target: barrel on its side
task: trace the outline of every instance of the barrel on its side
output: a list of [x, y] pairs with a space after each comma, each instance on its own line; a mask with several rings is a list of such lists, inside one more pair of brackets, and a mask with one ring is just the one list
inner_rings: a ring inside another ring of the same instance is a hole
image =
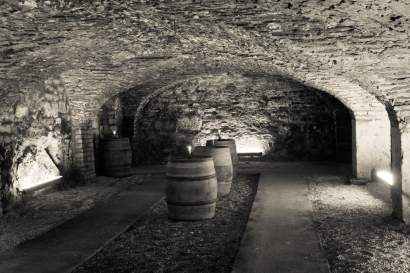
[[217, 182], [214, 164], [212, 157], [194, 157], [192, 158], [172, 158], [168, 161], [167, 168], [166, 198], [168, 209], [168, 217], [177, 220], [194, 220], [209, 219], [214, 217], [217, 198]]
[[130, 174], [131, 170], [132, 155], [130, 142], [128, 138], [113, 138], [111, 139], [104, 139], [101, 143], [103, 152], [102, 152], [104, 172], [105, 176], [116, 177], [122, 177], [126, 176]]
[[230, 193], [233, 177], [233, 167], [231, 157], [230, 150], [228, 146], [210, 146], [206, 147], [202, 146], [196, 146], [193, 152], [193, 156], [212, 156], [214, 162], [216, 173], [218, 185], [218, 196], [224, 196]]

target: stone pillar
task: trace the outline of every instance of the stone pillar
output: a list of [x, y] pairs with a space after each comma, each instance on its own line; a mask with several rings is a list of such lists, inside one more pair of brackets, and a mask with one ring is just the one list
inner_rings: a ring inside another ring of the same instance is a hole
[[389, 170], [391, 161], [390, 154], [390, 123], [388, 119], [373, 120], [365, 119], [357, 119], [352, 121], [353, 129], [353, 140], [354, 144], [353, 155], [353, 162], [354, 176], [358, 178], [371, 178], [372, 172], [377, 169], [385, 169]]
[[94, 132], [91, 121], [84, 122], [73, 122], [72, 139], [73, 161], [74, 167], [80, 171], [81, 175], [85, 182], [93, 182], [96, 176], [95, 168], [94, 149]]
[[[398, 155], [401, 156], [401, 165], [395, 166], [395, 183], [397, 183], [397, 187], [401, 187], [402, 217], [401, 219], [408, 224], [410, 223], [410, 128], [406, 128], [401, 130], [401, 153]], [[400, 168], [401, 172], [396, 169]], [[401, 178], [401, 182], [399, 181]]]
[[403, 211], [402, 188], [402, 176], [401, 172], [402, 164], [401, 138], [401, 133], [398, 124], [394, 124], [391, 128], [391, 143], [392, 159], [391, 168], [394, 178], [394, 184], [392, 185], [391, 192], [392, 205], [393, 213], [392, 211], [393, 216], [403, 221]]

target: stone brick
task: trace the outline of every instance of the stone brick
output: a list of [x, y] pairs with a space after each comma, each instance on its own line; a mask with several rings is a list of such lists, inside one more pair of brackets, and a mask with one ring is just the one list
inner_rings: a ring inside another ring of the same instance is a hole
[[17, 105], [15, 112], [15, 117], [18, 118], [22, 118], [26, 117], [29, 113], [29, 111], [28, 106], [21, 105]]
[[[333, 131], [333, 111], [348, 111], [334, 99], [309, 88], [304, 88], [298, 83], [279, 76], [264, 80], [238, 74], [223, 74], [193, 78], [174, 87], [170, 87], [151, 99], [136, 118], [136, 122], [135, 141], [136, 157], [143, 161], [163, 160], [172, 149], [176, 142], [185, 143], [193, 141], [197, 144], [202, 144], [214, 134], [217, 129], [222, 129], [224, 136], [236, 138], [240, 146], [239, 151], [250, 141], [273, 158], [280, 159], [326, 157], [334, 155]], [[304, 143], [305, 135], [313, 134], [314, 127], [320, 127], [323, 135], [311, 136], [311, 139], [319, 139], [323, 141], [316, 147], [317, 151], [313, 152], [313, 146], [301, 147], [300, 151], [295, 150], [294, 144], [287, 146], [287, 142], [293, 137], [303, 139], [300, 144]], [[235, 96], [229, 91], [233, 82], [241, 82], [240, 86], [236, 86]], [[170, 107], [171, 101], [175, 99], [183, 103]], [[193, 100], [197, 101], [197, 110], [191, 109]], [[278, 128], [287, 128], [286, 133], [279, 133]], [[141, 152], [146, 149], [157, 151], [153, 153]], [[265, 102], [265, 97], [270, 97], [270, 103]], [[303, 103], [296, 104], [300, 97]], [[297, 133], [308, 129], [307, 133]]]
[[[137, 88], [136, 96], [145, 96], [180, 80], [186, 80], [192, 76], [225, 72], [260, 74], [260, 78], [268, 78], [273, 74], [281, 74], [333, 95], [349, 108], [360, 119], [386, 121], [385, 105], [393, 111], [392, 120], [406, 127], [410, 117], [409, 104], [410, 78], [408, 68], [410, 54], [408, 46], [410, 22], [406, 13], [410, 9], [408, 1], [395, 1], [373, 0], [353, 1], [346, 4], [336, 0], [320, 1], [312, 0], [302, 1], [289, 7], [282, 1], [260, 1], [253, 3], [246, 1], [165, 1], [113, 0], [104, 5], [99, 1], [42, 1], [27, 0], [23, 1], [1, 1], [0, 6], [0, 17], [2, 28], [0, 40], [0, 113], [13, 113], [10, 106], [29, 101], [27, 106], [33, 114], [29, 119], [35, 120], [44, 119], [39, 115], [42, 97], [50, 104], [53, 96], [59, 99], [59, 111], [66, 95], [72, 118], [80, 120], [94, 119], [101, 106], [111, 97]], [[17, 139], [21, 140], [27, 136], [36, 137], [47, 132], [54, 121], [54, 109], [47, 112], [47, 117], [32, 130], [26, 125], [16, 124]], [[137, 107], [123, 107], [131, 111], [123, 115], [129, 117]], [[0, 124], [7, 124], [8, 120], [0, 119]], [[286, 121], [281, 115], [277, 120]], [[169, 25], [175, 21], [178, 26]], [[175, 93], [182, 92], [176, 88]]]
[[0, 133], [3, 134], [11, 134], [12, 130], [12, 129], [11, 125], [0, 125]]

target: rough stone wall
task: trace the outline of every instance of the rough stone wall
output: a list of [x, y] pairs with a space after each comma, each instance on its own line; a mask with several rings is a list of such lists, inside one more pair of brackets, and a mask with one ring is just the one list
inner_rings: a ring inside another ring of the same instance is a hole
[[96, 165], [99, 164], [95, 161], [96, 157], [96, 153], [99, 142], [99, 131], [98, 120], [96, 116], [95, 118], [88, 120], [73, 121], [72, 132], [73, 135], [72, 142], [73, 162], [72, 167], [74, 171], [80, 171], [80, 175], [78, 176], [77, 183], [92, 182], [95, 180], [96, 174]]
[[[5, 20], [4, 51], [7, 79], [12, 80], [31, 67], [37, 67], [38, 76], [47, 77], [51, 74], [60, 73], [69, 92], [75, 119], [81, 120], [94, 115], [105, 99], [113, 94], [122, 92], [148, 79], [158, 79], [167, 74], [174, 74], [188, 57], [195, 64], [198, 58], [215, 58], [228, 67], [230, 59], [237, 59], [239, 63], [246, 63], [250, 70], [266, 65], [269, 70], [279, 70], [324, 88], [333, 90], [333, 76], [351, 73], [353, 81], [365, 74], [351, 68], [375, 67], [375, 62], [369, 62], [367, 58], [390, 58], [371, 54], [358, 54], [371, 48], [380, 48], [383, 53], [388, 45], [382, 38], [380, 43], [369, 38], [376, 31], [379, 36], [380, 26], [366, 23], [378, 16], [379, 8], [376, 4], [364, 9], [371, 1], [335, 6], [333, 1], [318, 4], [313, 1], [303, 1], [288, 8], [287, 3], [266, 1], [258, 4], [233, 1], [211, 1], [196, 3], [173, 1], [157, 2], [152, 6], [136, 1], [119, 2], [115, 1], [91, 1], [86, 3], [81, 1], [39, 1], [37, 6], [33, 1], [26, 1], [24, 5], [4, 3], [3, 13]], [[358, 96], [346, 99], [364, 109], [361, 113], [366, 116], [369, 99], [357, 86], [353, 89], [343, 86], [350, 84], [350, 80], [341, 80], [340, 89], [351, 89], [349, 96], [354, 92]], [[383, 37], [400, 47], [405, 35], [393, 30], [393, 33], [383, 33]], [[380, 10], [386, 9], [385, 14], [393, 14], [394, 5], [382, 3]], [[19, 60], [11, 68], [9, 60]], [[353, 20], [342, 20], [342, 16], [353, 17]], [[364, 85], [372, 81], [363, 80], [358, 85]], [[345, 14], [339, 11], [346, 8]], [[370, 87], [369, 91], [379, 90]], [[31, 51], [36, 53], [27, 55]]]
[[121, 101], [122, 107], [122, 123], [123, 121], [122, 132], [123, 136], [128, 137], [132, 139], [134, 132], [134, 121], [136, 113], [140, 104], [148, 94], [152, 93], [152, 89], [144, 89], [142, 90], [133, 88], [133, 89], [127, 91], [120, 94], [119, 97]]
[[[408, 35], [407, 4], [396, 1], [295, 1], [290, 5], [285, 1], [261, 1], [255, 3], [248, 1], [129, 1], [37, 1], [4, 2], [2, 8], [4, 23], [2, 42], [5, 46], [3, 52], [5, 57], [4, 70], [10, 70], [6, 79], [17, 77], [21, 71], [31, 67], [41, 68], [37, 73], [42, 77], [47, 77], [49, 72], [65, 74], [68, 86], [72, 84], [74, 100], [77, 92], [87, 96], [96, 91], [99, 96], [89, 96], [89, 101], [111, 92], [123, 91], [150, 74], [150, 67], [154, 67], [167, 59], [174, 58], [181, 54], [187, 57], [247, 58], [260, 63], [267, 62], [286, 72], [308, 72], [312, 70], [327, 71], [331, 78], [335, 75], [342, 75], [364, 87], [373, 86], [367, 91], [384, 97], [383, 89], [388, 82], [379, 86], [375, 78], [388, 81], [390, 73], [402, 77], [389, 80], [399, 88], [407, 86], [407, 77], [403, 76], [406, 69]], [[19, 60], [11, 69], [9, 64], [14, 61]], [[49, 54], [55, 58], [41, 58]], [[75, 107], [85, 109], [76, 103]], [[97, 99], [96, 106], [102, 101]], [[386, 66], [391, 68], [387, 73]]]
[[100, 137], [112, 137], [113, 135], [122, 137], [123, 117], [123, 111], [124, 107], [121, 102], [121, 100], [117, 95], [103, 105], [98, 117], [99, 121], [99, 133]]
[[18, 191], [59, 175], [69, 168], [71, 155], [71, 117], [68, 106], [68, 102], [59, 79], [53, 79], [38, 84], [35, 90], [21, 90], [14, 92], [3, 93], [1, 97], [0, 113], [0, 190], [1, 202], [4, 209], [18, 196]]
[[[38, 83], [59, 76], [68, 96], [73, 115], [74, 129], [79, 139], [75, 139], [74, 151], [76, 164], [92, 178], [92, 168], [86, 169], [94, 155], [87, 152], [92, 151], [95, 129], [83, 129], [94, 127], [96, 113], [108, 98], [137, 86], [141, 89], [149, 85], [159, 88], [179, 77], [188, 77], [193, 74], [214, 73], [220, 69], [227, 71], [234, 69], [253, 71], [259, 70], [268, 73], [279, 72], [334, 95], [353, 111], [357, 119], [386, 121], [385, 105], [389, 107], [400, 125], [400, 131], [407, 135], [410, 112], [408, 63], [410, 58], [409, 43], [410, 10], [408, 1], [365, 0], [361, 1], [340, 0], [260, 1], [170, 1], [108, 0], [104, 1], [56, 0], [26, 0], [22, 1], [0, 1], [0, 94], [23, 91], [34, 92]], [[386, 164], [389, 160], [381, 156], [387, 150], [384, 144], [371, 166], [377, 166], [380, 157]], [[383, 142], [390, 136], [370, 137]], [[379, 130], [385, 130], [385, 126], [374, 126]], [[78, 140], [85, 136], [86, 141]], [[403, 149], [403, 155], [409, 154]]]
[[[159, 94], [148, 103], [136, 119], [135, 155], [138, 162], [153, 162], [165, 159], [169, 153], [175, 149], [175, 145], [180, 146], [189, 145], [204, 145], [207, 139], [217, 137], [216, 130], [221, 129], [223, 137], [236, 139], [238, 147], [238, 152], [263, 152], [267, 158], [282, 160], [314, 160], [335, 159], [336, 155], [335, 122], [335, 112], [349, 116], [348, 110], [339, 101], [324, 93], [304, 86], [294, 81], [279, 76], [267, 78], [254, 75], [229, 74], [225, 73], [192, 79], [175, 84]], [[343, 132], [349, 140], [351, 149], [351, 130]], [[346, 127], [351, 127], [349, 120]]]
[[143, 89], [134, 88], [109, 98], [98, 111], [99, 129], [98, 127], [100, 137], [111, 136], [115, 129], [119, 136], [132, 138], [134, 133], [134, 119], [141, 102], [143, 101], [146, 96], [153, 92], [148, 88]]

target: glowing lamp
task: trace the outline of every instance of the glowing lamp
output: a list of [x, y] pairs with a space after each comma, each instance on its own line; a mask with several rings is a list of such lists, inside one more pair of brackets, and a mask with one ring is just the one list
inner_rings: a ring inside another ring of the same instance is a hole
[[50, 179], [45, 180], [37, 182], [34, 184], [26, 185], [20, 188], [19, 191], [24, 192], [33, 191], [44, 188], [46, 186], [54, 183], [59, 181], [62, 177], [63, 176], [57, 176]]
[[393, 174], [387, 171], [383, 170], [375, 172], [378, 178], [379, 178], [386, 183], [390, 185], [393, 185], [394, 183], [394, 178]]
[[117, 134], [116, 130], [113, 130], [113, 135], [116, 136], [116, 132]]
[[263, 142], [256, 138], [249, 137], [247, 138], [242, 138], [237, 140], [237, 150], [238, 154], [255, 153], [260, 153], [264, 154], [265, 153], [265, 149], [264, 144]]
[[189, 156], [191, 156], [192, 148], [192, 146], [190, 145], [188, 145], [187, 148]]

